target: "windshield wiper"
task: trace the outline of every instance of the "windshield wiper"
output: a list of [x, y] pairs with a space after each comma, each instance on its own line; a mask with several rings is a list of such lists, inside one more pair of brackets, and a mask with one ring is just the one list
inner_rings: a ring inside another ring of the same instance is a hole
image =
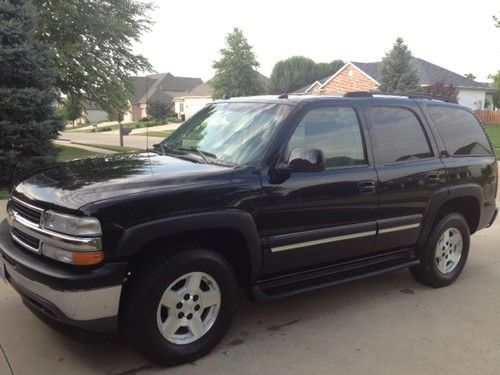
[[[157, 144], [159, 145], [155, 145], [163, 151], [163, 154], [172, 154], [178, 157], [182, 157], [188, 153], [195, 154], [201, 157], [205, 163], [219, 165], [223, 166], [232, 167], [235, 165], [232, 163], [220, 161], [215, 154], [195, 148], [178, 147], [169, 147], [162, 144]], [[191, 160], [191, 158], [188, 159]]]
[[[209, 152], [203, 151], [199, 149], [195, 148], [178, 148], [178, 150], [186, 151], [189, 152], [193, 152], [197, 154], [202, 157], [203, 160], [208, 164], [212, 163], [213, 161], [217, 161], [217, 156], [214, 154]], [[210, 161], [209, 158], [214, 159], [216, 159], [212, 161]]]

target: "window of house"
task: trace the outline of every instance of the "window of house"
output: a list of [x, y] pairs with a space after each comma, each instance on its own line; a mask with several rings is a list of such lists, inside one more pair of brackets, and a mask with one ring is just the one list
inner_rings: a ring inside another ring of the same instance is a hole
[[373, 133], [377, 151], [383, 164], [388, 163], [405, 161], [432, 157], [432, 152], [427, 138], [419, 120], [413, 112], [407, 109], [398, 107], [379, 106], [377, 107], [372, 107], [370, 112], [373, 125]]
[[183, 102], [179, 102], [179, 112], [184, 112], [184, 104]]
[[311, 148], [320, 149], [325, 154], [326, 167], [337, 167], [363, 165], [367, 163], [366, 158], [363, 138], [358, 118], [354, 109], [346, 107], [323, 107], [310, 110], [303, 118], [295, 130], [289, 142], [288, 147], [289, 152], [294, 148]]
[[490, 145], [484, 132], [476, 118], [469, 111], [459, 108], [440, 106], [428, 106], [429, 113], [442, 139], [449, 154], [454, 156], [467, 155], [490, 155], [492, 152]]

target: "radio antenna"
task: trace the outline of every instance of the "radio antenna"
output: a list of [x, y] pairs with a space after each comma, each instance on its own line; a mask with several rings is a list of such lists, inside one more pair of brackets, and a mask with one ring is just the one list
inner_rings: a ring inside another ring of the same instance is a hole
[[[149, 91], [149, 87], [148, 82], [149, 78], [150, 77], [146, 76], [146, 83], [145, 81], [146, 87], [146, 115], [148, 121], [149, 119], [148, 108], [148, 104], [149, 96], [148, 98]], [[149, 127], [147, 121], [146, 122], [146, 151], [149, 150]]]

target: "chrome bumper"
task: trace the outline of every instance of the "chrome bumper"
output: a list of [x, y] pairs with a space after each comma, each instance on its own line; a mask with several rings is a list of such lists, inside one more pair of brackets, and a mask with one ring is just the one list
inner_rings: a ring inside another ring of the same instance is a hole
[[63, 314], [67, 321], [89, 321], [118, 316], [120, 298], [122, 286], [119, 285], [97, 289], [72, 291], [65, 291], [55, 290], [41, 283], [32, 280], [22, 275], [18, 272], [7, 262], [5, 262], [5, 271], [7, 281], [24, 297], [28, 297], [32, 296], [34, 301], [43, 306], [45, 301], [54, 306]]

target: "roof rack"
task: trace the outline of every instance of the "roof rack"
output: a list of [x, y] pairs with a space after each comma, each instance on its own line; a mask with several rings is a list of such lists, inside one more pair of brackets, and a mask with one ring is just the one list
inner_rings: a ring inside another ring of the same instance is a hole
[[386, 92], [379, 92], [373, 91], [375, 92], [361, 91], [355, 91], [353, 92], [349, 92], [342, 95], [345, 97], [363, 97], [386, 96], [393, 96], [406, 97], [412, 99], [421, 99], [438, 100], [450, 103], [459, 104], [456, 100], [445, 96], [437, 95], [431, 93], [411, 92], [406, 93], [402, 92], [396, 92], [392, 93]]

